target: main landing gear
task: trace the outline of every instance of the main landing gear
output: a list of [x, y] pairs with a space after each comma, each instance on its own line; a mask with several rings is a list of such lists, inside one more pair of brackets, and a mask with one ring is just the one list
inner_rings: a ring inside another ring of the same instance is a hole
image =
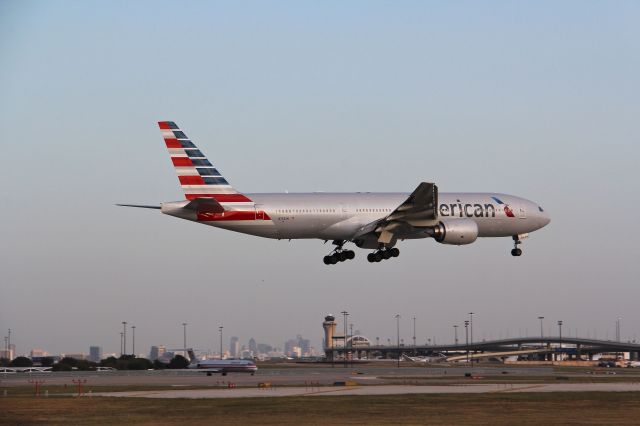
[[522, 242], [517, 234], [512, 237], [514, 242], [514, 247], [511, 251], [511, 255], [515, 257], [518, 257], [522, 255], [522, 250], [517, 246], [523, 243]]
[[393, 257], [398, 257], [400, 253], [399, 249], [394, 247], [390, 249], [381, 249], [367, 255], [367, 260], [372, 263], [376, 262], [380, 262], [380, 261], [389, 259]]
[[343, 246], [346, 241], [339, 241], [337, 240], [332, 243], [337, 246], [333, 253], [324, 257], [323, 260], [324, 264], [329, 265], [333, 265], [347, 260], [351, 260], [355, 258], [355, 252], [351, 250], [343, 250]]
[[350, 250], [336, 251], [330, 255], [328, 255], [323, 258], [323, 262], [327, 265], [331, 265], [348, 260], [351, 260], [355, 258], [355, 252]]

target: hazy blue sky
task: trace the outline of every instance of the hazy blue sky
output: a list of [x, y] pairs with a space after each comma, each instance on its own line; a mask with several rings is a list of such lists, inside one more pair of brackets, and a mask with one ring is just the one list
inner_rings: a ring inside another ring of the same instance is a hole
[[[395, 336], [395, 313], [402, 314], [402, 338], [411, 338], [411, 317], [416, 315], [418, 342], [453, 340], [452, 324], [461, 324], [470, 310], [476, 312], [474, 333], [479, 339], [538, 332], [537, 315], [545, 315], [547, 328], [562, 318], [565, 333], [613, 338], [616, 318], [621, 315], [623, 338], [639, 338], [640, 142], [640, 2], [613, 2], [302, 2], [0, 1], [0, 103], [2, 195], [0, 230], [0, 335], [10, 327], [21, 354], [39, 346], [51, 352], [86, 352], [91, 343], [117, 353], [122, 320], [137, 325], [137, 352], [146, 351], [151, 344], [182, 345], [182, 322], [189, 323], [189, 344], [203, 350], [218, 348], [218, 325], [225, 324], [225, 346], [231, 335], [277, 344], [299, 333], [321, 346], [323, 315], [348, 309], [355, 329], [374, 339]], [[327, 268], [320, 259], [330, 250], [319, 241], [286, 242], [259, 239], [186, 222], [152, 211], [118, 208], [116, 202], [157, 203], [183, 197], [156, 124], [157, 120], [175, 120], [231, 182], [241, 191], [411, 191], [422, 180], [437, 182], [441, 191], [493, 191], [515, 194], [539, 202], [552, 216], [551, 224], [525, 241], [522, 258], [510, 257], [510, 239], [482, 240], [468, 247], [446, 247], [429, 240], [401, 243], [401, 258], [371, 265], [361, 250], [354, 261]]]

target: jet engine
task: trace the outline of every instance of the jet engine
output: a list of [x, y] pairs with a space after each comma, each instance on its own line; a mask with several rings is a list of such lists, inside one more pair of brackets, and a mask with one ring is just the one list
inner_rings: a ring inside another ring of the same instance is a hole
[[473, 243], [478, 238], [478, 226], [472, 219], [466, 218], [459, 219], [449, 219], [439, 222], [434, 229], [434, 239], [438, 242], [443, 244], [458, 245], [464, 245]]

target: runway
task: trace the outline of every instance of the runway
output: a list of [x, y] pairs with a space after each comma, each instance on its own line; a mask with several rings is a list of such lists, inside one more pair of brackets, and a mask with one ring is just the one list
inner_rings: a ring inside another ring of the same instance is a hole
[[86, 379], [89, 386], [183, 386], [197, 387], [218, 386], [224, 383], [233, 382], [239, 387], [258, 386], [259, 383], [268, 382], [278, 386], [304, 386], [311, 383], [315, 385], [329, 386], [337, 382], [355, 381], [359, 384], [368, 385], [397, 384], [406, 380], [450, 379], [464, 379], [467, 373], [484, 377], [508, 376], [521, 377], [552, 377], [554, 369], [550, 367], [477, 366], [471, 367], [428, 367], [403, 366], [399, 368], [387, 365], [345, 367], [317, 366], [313, 365], [266, 368], [259, 369], [254, 376], [242, 373], [231, 373], [225, 377], [218, 374], [208, 376], [202, 372], [191, 370], [84, 372], [11, 373], [0, 373], [1, 385], [10, 387], [26, 385], [29, 379], [38, 378], [46, 381], [47, 385], [60, 385], [69, 384], [74, 379]]
[[93, 396], [154, 398], [186, 398], [191, 399], [265, 397], [296, 397], [363, 395], [434, 394], [477, 394], [481, 393], [558, 392], [636, 392], [640, 391], [640, 382], [632, 383], [594, 383], [530, 384], [480, 384], [428, 386], [394, 385], [370, 386], [336, 386], [315, 388], [289, 387], [260, 389], [255, 388], [215, 389], [117, 392], [97, 393]]

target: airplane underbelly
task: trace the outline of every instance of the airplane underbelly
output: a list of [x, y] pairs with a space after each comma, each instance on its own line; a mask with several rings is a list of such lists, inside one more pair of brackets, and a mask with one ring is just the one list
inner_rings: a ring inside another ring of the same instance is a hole
[[345, 220], [341, 217], [313, 217], [289, 216], [274, 219], [277, 229], [278, 238], [285, 239], [324, 239], [328, 240], [339, 239], [349, 239], [363, 224]]
[[507, 237], [527, 232], [523, 222], [516, 218], [489, 218], [476, 220], [478, 227], [478, 237]]
[[271, 220], [253, 220], [249, 221], [236, 221], [214, 222], [204, 222], [205, 224], [219, 228], [266, 238], [279, 238], [276, 226]]

